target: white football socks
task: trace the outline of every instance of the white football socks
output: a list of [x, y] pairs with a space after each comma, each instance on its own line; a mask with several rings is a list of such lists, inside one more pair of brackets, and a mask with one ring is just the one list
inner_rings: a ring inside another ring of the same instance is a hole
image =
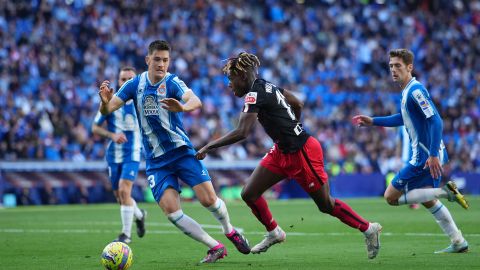
[[185, 234], [190, 237], [206, 245], [210, 248], [217, 246], [220, 243], [214, 239], [201, 228], [200, 224], [188, 216], [187, 216], [181, 209], [177, 211], [169, 214], [167, 216], [170, 221]]
[[133, 206], [131, 206], [121, 205], [120, 210], [121, 214], [122, 226], [122, 232], [129, 237], [131, 237], [131, 229], [133, 220], [134, 210]]
[[414, 189], [402, 195], [398, 200], [398, 204], [400, 205], [418, 203], [422, 203], [430, 201], [435, 199], [442, 198], [446, 198], [448, 195], [446, 191], [441, 188], [426, 188], [424, 189]]
[[450, 239], [452, 243], [463, 243], [464, 239], [461, 232], [457, 227], [449, 211], [446, 206], [444, 206], [441, 202], [437, 200], [436, 204], [432, 207], [428, 209], [432, 214], [438, 224], [444, 232]]
[[134, 209], [134, 215], [136, 219], [142, 219], [143, 215], [140, 209], [140, 207], [139, 209], [136, 202], [132, 197], [131, 199], [133, 203], [132, 205]]
[[222, 226], [223, 232], [224, 234], [228, 234], [232, 232], [233, 228], [233, 227], [230, 222], [229, 215], [225, 204], [224, 201], [217, 197], [217, 199], [215, 203], [207, 208], [221, 224]]

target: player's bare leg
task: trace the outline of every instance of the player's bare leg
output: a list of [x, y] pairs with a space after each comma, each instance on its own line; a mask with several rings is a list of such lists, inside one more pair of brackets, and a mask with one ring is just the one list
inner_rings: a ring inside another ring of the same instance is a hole
[[380, 224], [376, 223], [370, 223], [359, 215], [347, 204], [339, 199], [335, 199], [330, 196], [329, 184], [326, 181], [318, 191], [308, 193], [314, 201], [321, 212], [329, 214], [337, 218], [347, 225], [364, 233], [367, 250], [368, 258], [372, 259], [376, 257], [379, 251], [380, 247], [379, 235], [382, 228]]
[[251, 208], [252, 212], [263, 225], [264, 225], [268, 232], [260, 243], [251, 248], [251, 252], [256, 254], [267, 251], [272, 245], [285, 241], [286, 237], [285, 233], [275, 221], [268, 207], [267, 201], [261, 196], [265, 191], [286, 177], [284, 176], [275, 174], [260, 165], [258, 165], [247, 182], [242, 191], [242, 198], [247, 204]]

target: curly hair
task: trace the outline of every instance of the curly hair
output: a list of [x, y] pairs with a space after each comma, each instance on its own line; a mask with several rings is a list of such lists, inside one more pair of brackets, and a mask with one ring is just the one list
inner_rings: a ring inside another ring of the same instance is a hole
[[240, 72], [245, 73], [250, 70], [255, 71], [255, 73], [257, 69], [260, 65], [260, 61], [256, 55], [245, 52], [240, 52], [237, 57], [233, 57], [228, 59], [227, 63], [224, 66], [222, 70], [225, 74], [239, 74]]

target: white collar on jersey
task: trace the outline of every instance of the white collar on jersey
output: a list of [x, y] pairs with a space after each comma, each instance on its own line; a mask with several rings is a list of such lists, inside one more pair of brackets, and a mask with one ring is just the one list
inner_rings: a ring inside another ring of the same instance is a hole
[[416, 80], [416, 77], [412, 77], [412, 78], [403, 89], [404, 90], [408, 88], [412, 83], [412, 82]]
[[155, 84], [152, 84], [150, 80], [148, 75], [148, 71], [146, 71], [146, 78], [148, 83], [152, 86], [157, 86], [166, 80], [166, 79], [170, 74], [168, 71], [163, 78], [161, 79], [163, 80], [161, 80]]

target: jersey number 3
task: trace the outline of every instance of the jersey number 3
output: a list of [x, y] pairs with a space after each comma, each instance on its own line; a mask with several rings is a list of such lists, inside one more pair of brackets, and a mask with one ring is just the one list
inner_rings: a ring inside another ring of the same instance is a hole
[[151, 189], [152, 188], [155, 186], [155, 176], [153, 175], [149, 175], [147, 178], [147, 180]]

